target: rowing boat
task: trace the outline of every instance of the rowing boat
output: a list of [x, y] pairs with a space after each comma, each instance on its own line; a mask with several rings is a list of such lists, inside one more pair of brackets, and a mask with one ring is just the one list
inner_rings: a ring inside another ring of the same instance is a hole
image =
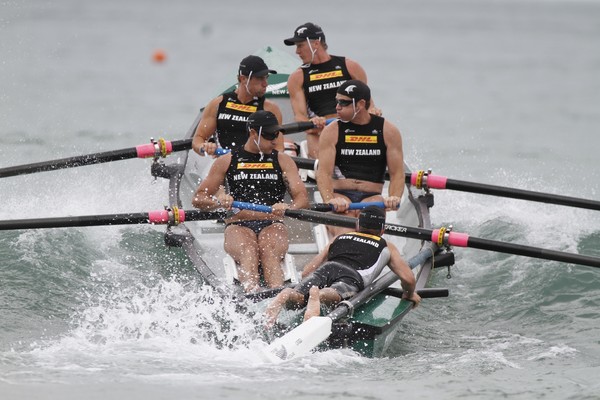
[[[215, 288], [218, 293], [235, 301], [258, 300], [274, 296], [277, 290], [265, 290], [257, 294], [245, 295], [236, 283], [236, 267], [223, 250], [224, 225], [219, 220], [225, 217], [225, 212], [208, 212], [191, 209], [191, 197], [211, 166], [212, 158], [199, 156], [191, 150], [192, 137], [202, 114], [202, 109], [184, 139], [171, 142], [163, 139], [134, 147], [8, 167], [0, 168], [0, 178], [136, 158], [154, 158], [151, 171], [154, 176], [169, 178], [169, 207], [148, 212], [1, 220], [0, 230], [38, 229], [131, 224], [168, 224], [164, 242], [171, 246], [181, 246], [200, 274], [205, 283]], [[409, 262], [417, 281], [417, 290], [422, 297], [439, 297], [449, 295], [445, 289], [425, 289], [435, 267], [452, 266], [454, 258], [450, 246], [470, 248], [600, 268], [600, 258], [592, 256], [475, 237], [465, 233], [453, 232], [450, 226], [431, 229], [429, 210], [433, 205], [433, 195], [429, 189], [446, 189], [555, 204], [600, 211], [600, 201], [459, 180], [435, 175], [428, 171], [413, 171], [406, 165], [406, 187], [399, 210], [387, 214], [386, 239], [394, 243]], [[317, 347], [348, 347], [370, 357], [385, 354], [404, 317], [411, 309], [411, 304], [401, 299], [401, 292], [395, 274], [385, 269], [382, 276], [354, 297], [340, 304], [324, 316], [314, 317], [300, 324], [301, 312], [278, 324], [281, 336], [274, 339], [259, 355], [269, 361], [278, 361], [302, 354]], [[286, 210], [290, 235], [290, 248], [283, 264], [288, 286], [298, 282], [301, 268], [319, 251], [327, 245], [327, 236], [324, 224], [351, 227], [355, 225], [355, 218], [310, 210]], [[285, 121], [292, 121], [286, 82], [297, 63], [294, 57], [274, 48], [268, 47], [255, 52], [280, 73], [270, 77], [267, 96], [280, 105]], [[318, 204], [321, 199], [311, 174], [316, 166], [316, 161], [300, 157], [292, 157], [299, 167], [312, 201]], [[285, 136], [302, 145], [303, 134], [286, 135], [310, 127], [301, 123], [286, 123]], [[167, 164], [159, 160], [177, 152], [174, 161]], [[219, 93], [230, 90], [234, 85], [227, 85]], [[249, 309], [244, 303], [239, 309]], [[250, 204], [254, 207], [266, 206]]]
[[[348, 310], [333, 322], [333, 330], [326, 343], [329, 347], [350, 347], [367, 356], [383, 355], [393, 339], [400, 321], [410, 311], [412, 304], [400, 298], [399, 285], [393, 273], [388, 270], [380, 280], [344, 305]], [[235, 282], [235, 267], [223, 249], [224, 224], [219, 220], [186, 222], [169, 228], [165, 237], [168, 244], [182, 247], [206, 283], [226, 292], [239, 293], [241, 289]], [[327, 244], [325, 225], [299, 219], [285, 219], [290, 231], [290, 247], [283, 265], [286, 278], [291, 285], [298, 283], [302, 267]], [[184, 153], [180, 153], [179, 162], [163, 166], [162, 171], [168, 170], [170, 203], [182, 208], [191, 208], [192, 195], [211, 166], [212, 158], [198, 155], [192, 149]], [[295, 57], [274, 47], [266, 47], [254, 53], [263, 58], [270, 68], [279, 72], [270, 76], [266, 96], [278, 104], [282, 111], [284, 123], [293, 121], [287, 88], [287, 77], [299, 65]], [[388, 212], [387, 221], [417, 227], [430, 228], [429, 207], [433, 205], [433, 195], [408, 184], [398, 212]], [[417, 289], [423, 289], [427, 284], [433, 270], [435, 258], [436, 266], [449, 264], [431, 256], [439, 252], [439, 248], [424, 241], [389, 235], [385, 238], [395, 243], [407, 260], [421, 253], [420, 259], [411, 265], [417, 278]], [[310, 171], [301, 170], [310, 199], [317, 204], [321, 200], [314, 181], [310, 177]], [[192, 138], [202, 115], [202, 109], [188, 131], [187, 137]], [[302, 133], [286, 135], [286, 139], [301, 143]], [[222, 93], [234, 89], [233, 83], [217, 93]]]

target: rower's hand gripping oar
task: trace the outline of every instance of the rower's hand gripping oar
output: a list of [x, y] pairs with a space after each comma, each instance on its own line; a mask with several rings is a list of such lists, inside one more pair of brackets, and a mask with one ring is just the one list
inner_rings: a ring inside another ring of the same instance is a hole
[[[385, 231], [387, 234], [434, 242], [441, 246], [445, 245], [461, 247], [467, 247], [535, 258], [596, 267], [600, 269], [600, 258], [596, 257], [550, 250], [541, 248], [473, 237], [465, 233], [454, 232], [444, 227], [434, 230], [387, 223]], [[309, 222], [353, 228], [357, 219], [340, 215], [316, 212], [308, 210], [286, 210], [285, 216]]]
[[[169, 141], [161, 138], [157, 141], [151, 139], [150, 143], [139, 145], [135, 147], [71, 157], [4, 168], [0, 168], [0, 178], [34, 173], [96, 164], [135, 158], [164, 158], [173, 152], [188, 150], [192, 148], [192, 139]], [[286, 133], [293, 133], [303, 131], [315, 126], [309, 121], [307, 122], [296, 122], [282, 125], [282, 130]]]

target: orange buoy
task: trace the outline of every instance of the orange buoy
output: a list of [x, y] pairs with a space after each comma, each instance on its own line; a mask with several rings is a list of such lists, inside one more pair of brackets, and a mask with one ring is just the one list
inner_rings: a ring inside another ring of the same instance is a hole
[[164, 50], [160, 49], [156, 49], [153, 54], [152, 57], [153, 61], [157, 63], [161, 63], [165, 61], [166, 59], [166, 54]]

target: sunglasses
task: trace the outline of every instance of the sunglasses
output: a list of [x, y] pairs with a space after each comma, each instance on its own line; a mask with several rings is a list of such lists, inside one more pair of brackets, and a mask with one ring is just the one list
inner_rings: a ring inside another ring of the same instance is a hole
[[260, 135], [267, 140], [273, 140], [277, 138], [279, 136], [280, 132], [281, 131], [277, 131], [272, 133], [265, 132], [261, 130]]
[[348, 100], [336, 99], [336, 104], [342, 107], [345, 107], [350, 105], [353, 104], [353, 100]]

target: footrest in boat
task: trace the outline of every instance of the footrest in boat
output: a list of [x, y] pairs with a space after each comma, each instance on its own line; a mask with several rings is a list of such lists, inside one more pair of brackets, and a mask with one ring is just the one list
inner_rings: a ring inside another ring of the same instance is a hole
[[[290, 254], [286, 254], [282, 263], [282, 267], [284, 275], [284, 282], [295, 284], [299, 283], [300, 279], [300, 275], [296, 269], [293, 258]], [[223, 263], [225, 275], [226, 282], [239, 282], [238, 274], [237, 269], [237, 265], [231, 256], [227, 255], [223, 259]]]

